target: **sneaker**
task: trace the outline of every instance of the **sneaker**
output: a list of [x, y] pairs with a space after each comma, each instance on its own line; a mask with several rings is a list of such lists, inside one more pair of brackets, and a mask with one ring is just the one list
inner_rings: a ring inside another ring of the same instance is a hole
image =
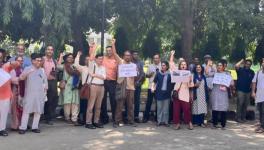
[[40, 129], [32, 129], [31, 131], [34, 133], [41, 133]]
[[94, 126], [97, 128], [104, 128], [104, 126], [100, 123], [94, 123]]
[[0, 130], [0, 136], [5, 136], [3, 137], [8, 136], [8, 132], [6, 130], [2, 130], [1, 132]]
[[92, 124], [87, 124], [86, 123], [85, 128], [92, 129], [96, 129], [96, 127]]

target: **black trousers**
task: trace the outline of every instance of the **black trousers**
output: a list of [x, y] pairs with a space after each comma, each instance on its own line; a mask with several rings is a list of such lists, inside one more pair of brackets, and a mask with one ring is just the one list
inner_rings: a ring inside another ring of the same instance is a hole
[[148, 89], [147, 101], [145, 106], [144, 117], [145, 120], [149, 120], [150, 116], [151, 108], [151, 106], [153, 102], [154, 97], [154, 93], [151, 92], [151, 89]]
[[261, 103], [257, 103], [257, 105], [259, 113], [259, 120], [262, 128], [264, 128], [264, 102], [259, 102]]
[[55, 117], [56, 113], [55, 113], [57, 105], [58, 105], [58, 97], [57, 84], [57, 80], [48, 80], [48, 84], [47, 97], [48, 100], [47, 101], [45, 104], [44, 109], [44, 116], [46, 121], [50, 121]]
[[86, 99], [80, 99], [80, 110], [79, 115], [78, 119], [79, 117], [79, 122], [82, 123], [86, 123], [86, 114], [87, 110], [88, 100]]
[[116, 102], [116, 86], [117, 82], [113, 80], [105, 80], [104, 83], [105, 90], [104, 97], [102, 101], [101, 109], [101, 113], [100, 115], [101, 121], [108, 121], [109, 119], [109, 117], [107, 111], [107, 94], [109, 93], [110, 104], [111, 106], [112, 119], [114, 122], [115, 118]]
[[222, 117], [220, 119], [222, 128], [223, 127], [227, 126], [226, 125], [227, 115], [227, 111], [214, 111], [213, 109], [212, 114], [213, 125], [216, 126], [218, 123], [218, 117], [220, 113], [220, 117]]

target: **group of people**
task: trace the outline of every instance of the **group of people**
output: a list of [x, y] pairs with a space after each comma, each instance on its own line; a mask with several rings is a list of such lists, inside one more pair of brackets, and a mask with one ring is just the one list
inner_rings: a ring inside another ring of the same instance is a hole
[[[230, 84], [213, 83], [214, 79], [218, 75], [231, 76], [230, 72], [226, 70], [227, 66], [227, 60], [221, 60], [214, 65], [211, 56], [206, 54], [204, 64], [201, 64], [197, 57], [189, 66], [186, 60], [180, 59], [178, 63], [174, 63], [175, 51], [171, 51], [169, 61], [161, 61], [160, 54], [155, 54], [152, 59], [153, 63], [149, 64], [147, 71], [144, 71], [144, 63], [140, 60], [138, 51], [125, 51], [122, 58], [117, 54], [115, 46], [115, 39], [113, 39], [111, 46], [106, 47], [105, 55], [100, 54], [96, 54], [96, 47], [93, 43], [89, 50], [89, 56], [85, 56], [85, 63], [81, 65], [80, 60], [82, 53], [78, 52], [76, 57], [71, 53], [65, 55], [61, 53], [58, 59], [54, 59], [54, 48], [50, 45], [46, 47], [44, 56], [34, 52], [29, 59], [25, 54], [25, 46], [18, 43], [16, 56], [12, 57], [5, 63], [5, 52], [2, 48], [0, 51], [0, 75], [8, 79], [4, 82], [0, 81], [0, 136], [8, 136], [6, 127], [9, 110], [11, 113], [11, 130], [17, 131], [21, 134], [25, 134], [28, 130], [28, 122], [30, 117], [33, 117], [33, 122], [30, 129], [34, 133], [40, 133], [39, 125], [40, 119], [43, 113], [43, 118], [48, 125], [52, 125], [53, 121], [56, 116], [56, 107], [61, 106], [65, 121], [76, 126], [84, 126], [89, 129], [103, 128], [103, 125], [110, 122], [110, 118], [108, 112], [107, 101], [110, 100], [111, 114], [111, 118], [114, 128], [123, 126], [124, 124], [135, 127], [137, 123], [147, 123], [150, 119], [150, 117], [153, 100], [156, 100], [156, 116], [157, 126], [169, 126], [172, 121], [174, 129], [179, 130], [182, 122], [188, 125], [188, 130], [193, 130], [194, 126], [206, 127], [205, 118], [212, 122], [212, 129], [219, 128], [218, 123], [221, 122], [220, 128], [225, 129], [229, 105], [229, 98], [235, 94], [238, 95], [237, 108], [237, 121], [243, 123], [246, 119], [247, 107], [250, 101], [250, 97], [255, 98], [260, 115], [259, 120], [259, 126], [255, 131], [259, 133], [264, 133], [264, 59], [260, 62], [261, 68], [256, 74], [250, 69], [252, 64], [251, 60], [241, 60], [235, 66], [238, 78], [236, 81], [230, 80]], [[137, 76], [129, 77], [119, 77], [118, 72], [118, 66], [122, 64], [135, 64], [137, 68]], [[142, 120], [140, 117], [141, 89], [146, 77], [149, 81], [147, 99]], [[183, 70], [191, 72], [187, 80], [174, 83], [172, 81], [173, 75], [172, 71]], [[88, 85], [89, 96], [85, 97], [80, 94], [81, 88]]]

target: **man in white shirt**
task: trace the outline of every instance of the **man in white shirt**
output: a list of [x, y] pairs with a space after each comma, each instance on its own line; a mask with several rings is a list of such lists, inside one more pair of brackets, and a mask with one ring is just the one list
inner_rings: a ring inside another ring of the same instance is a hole
[[[99, 54], [95, 56], [95, 62], [90, 62], [89, 65], [89, 75], [88, 82], [91, 84], [90, 89], [90, 96], [88, 105], [87, 109], [86, 120], [86, 125], [85, 127], [90, 129], [103, 128], [103, 125], [99, 122], [101, 109], [102, 100], [104, 95], [104, 81], [106, 78], [106, 72], [105, 67], [101, 64], [103, 64], [103, 55]], [[92, 121], [93, 115], [93, 109], [95, 110], [94, 117], [94, 121]]]
[[264, 59], [262, 59], [261, 64], [260, 62], [261, 66], [262, 69], [256, 73], [252, 81], [252, 97], [255, 98], [259, 112], [259, 117], [260, 127], [255, 130], [257, 134], [258, 133], [263, 133], [264, 131], [264, 91], [263, 93], [264, 89]]
[[147, 71], [146, 76], [148, 79], [149, 77], [149, 84], [148, 91], [147, 102], [145, 108], [143, 123], [144, 123], [148, 122], [149, 118], [149, 114], [151, 110], [151, 106], [153, 101], [154, 95], [155, 94], [151, 92], [152, 84], [153, 82], [157, 71], [160, 71], [161, 67], [161, 61], [160, 56], [159, 54], [155, 54], [153, 57], [153, 64], [150, 64]]

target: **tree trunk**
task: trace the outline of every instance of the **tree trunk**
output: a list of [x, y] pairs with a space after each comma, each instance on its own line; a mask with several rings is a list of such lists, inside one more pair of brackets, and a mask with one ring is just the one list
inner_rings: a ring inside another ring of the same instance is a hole
[[183, 23], [182, 40], [182, 47], [181, 52], [183, 57], [188, 61], [190, 61], [192, 59], [192, 55], [193, 37], [193, 15], [192, 4], [192, 0], [182, 0], [183, 8], [183, 12], [182, 10], [183, 16]]

